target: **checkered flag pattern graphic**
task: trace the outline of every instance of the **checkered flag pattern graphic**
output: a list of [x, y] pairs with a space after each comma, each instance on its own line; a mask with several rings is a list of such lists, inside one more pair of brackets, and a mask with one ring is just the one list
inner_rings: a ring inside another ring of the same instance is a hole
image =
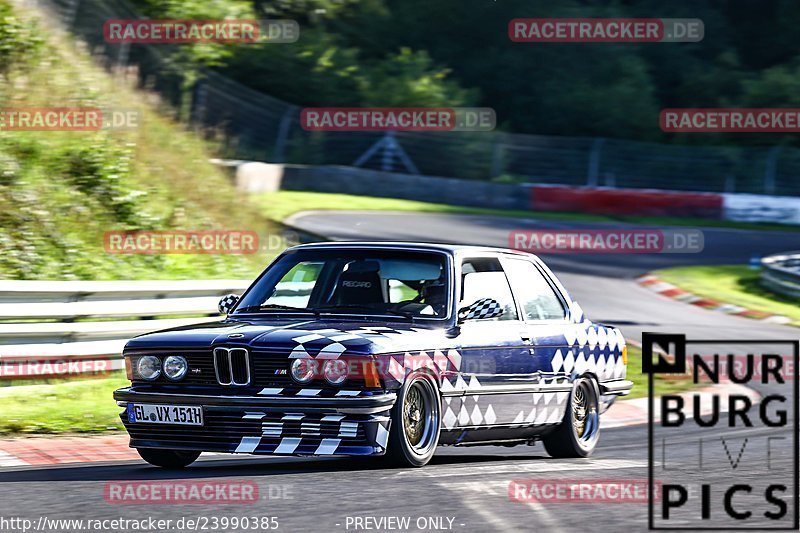
[[574, 328], [568, 328], [565, 334], [565, 342], [570, 348], [556, 350], [551, 361], [553, 373], [564, 373], [568, 375], [581, 375], [588, 372], [595, 374], [601, 381], [626, 378], [626, 366], [621, 356], [622, 349], [625, 345], [624, 337], [618, 329], [593, 324], [588, 326], [578, 323]]
[[461, 318], [465, 320], [480, 319], [494, 318], [502, 315], [503, 309], [496, 300], [489, 298], [484, 298], [478, 300], [468, 307], [462, 315]]
[[237, 295], [232, 294], [228, 294], [221, 299], [218, 305], [218, 309], [221, 314], [228, 314], [236, 304], [239, 298]]

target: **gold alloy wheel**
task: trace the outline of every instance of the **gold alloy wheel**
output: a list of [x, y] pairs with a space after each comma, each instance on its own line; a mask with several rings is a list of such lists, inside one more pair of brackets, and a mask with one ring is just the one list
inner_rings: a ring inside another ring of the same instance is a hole
[[586, 430], [587, 414], [590, 408], [588, 404], [589, 400], [588, 396], [585, 391], [583, 384], [575, 389], [572, 400], [573, 422], [573, 427], [575, 434], [579, 439], [583, 437]]
[[419, 387], [415, 383], [408, 391], [405, 406], [403, 419], [405, 432], [409, 443], [413, 446], [417, 446], [422, 439], [425, 427], [425, 416], [424, 418], [425, 408], [424, 401]]

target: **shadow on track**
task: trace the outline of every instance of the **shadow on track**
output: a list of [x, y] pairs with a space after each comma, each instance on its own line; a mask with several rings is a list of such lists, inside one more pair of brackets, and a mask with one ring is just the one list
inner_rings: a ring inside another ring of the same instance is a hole
[[379, 458], [262, 458], [258, 457], [236, 458], [218, 458], [202, 460], [183, 470], [165, 470], [138, 462], [127, 461], [115, 464], [102, 463], [98, 464], [86, 463], [53, 467], [48, 466], [0, 471], [0, 483], [63, 481], [116, 481], [199, 479], [230, 477], [267, 476], [367, 471], [402, 472], [406, 471], [419, 472], [431, 467], [473, 463], [495, 463], [536, 460], [546, 461], [551, 460], [545, 455], [516, 454], [498, 455], [487, 454], [444, 454], [434, 457], [428, 467], [417, 469], [396, 468], [383, 464]]

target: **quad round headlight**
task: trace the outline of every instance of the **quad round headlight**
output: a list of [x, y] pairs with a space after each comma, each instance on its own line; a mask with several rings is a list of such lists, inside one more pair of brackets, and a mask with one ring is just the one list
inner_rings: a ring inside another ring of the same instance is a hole
[[171, 355], [164, 360], [163, 368], [165, 376], [172, 381], [176, 381], [182, 379], [186, 374], [188, 370], [188, 363], [184, 357]]
[[139, 358], [136, 365], [136, 369], [139, 376], [144, 379], [150, 381], [157, 379], [161, 373], [161, 362], [159, 358], [154, 356], [144, 356]]
[[348, 378], [348, 366], [346, 361], [339, 359], [334, 360], [329, 360], [324, 364], [323, 373], [326, 381], [334, 385], [340, 385]]
[[311, 359], [295, 359], [291, 365], [291, 374], [293, 379], [299, 383], [305, 384], [311, 381], [314, 377], [316, 365], [315, 361]]

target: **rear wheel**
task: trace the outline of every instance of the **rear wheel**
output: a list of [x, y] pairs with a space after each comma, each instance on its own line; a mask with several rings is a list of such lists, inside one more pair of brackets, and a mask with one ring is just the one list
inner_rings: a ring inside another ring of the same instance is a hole
[[200, 456], [201, 452], [197, 451], [187, 451], [149, 448], [137, 448], [137, 451], [144, 460], [152, 465], [168, 469], [181, 469], [191, 464]]
[[424, 374], [415, 374], [408, 378], [399, 392], [397, 401], [392, 409], [392, 420], [386, 457], [388, 461], [397, 465], [419, 467], [428, 463], [434, 454], [439, 441], [441, 404], [438, 388], [432, 379]]
[[569, 399], [569, 403], [562, 420], [556, 430], [543, 438], [543, 443], [547, 452], [553, 457], [562, 458], [587, 457], [591, 455], [599, 439], [599, 390], [597, 384], [592, 378], [582, 377], [575, 380]]

